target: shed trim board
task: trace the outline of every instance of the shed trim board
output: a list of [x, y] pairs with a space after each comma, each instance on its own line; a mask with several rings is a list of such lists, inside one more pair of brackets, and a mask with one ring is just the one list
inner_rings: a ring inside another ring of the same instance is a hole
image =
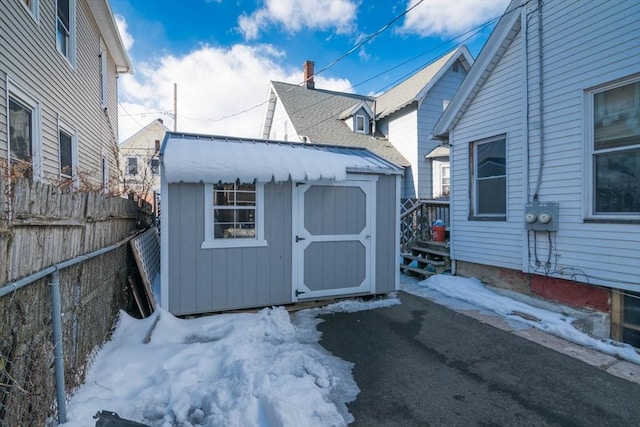
[[[303, 300], [362, 294], [393, 292], [398, 289], [399, 277], [397, 262], [399, 255], [399, 188], [402, 169], [364, 149], [210, 136], [176, 134], [168, 132], [162, 145], [160, 160], [162, 213], [161, 220], [161, 253], [160, 306], [176, 315], [185, 315], [291, 303]], [[211, 214], [213, 184], [230, 181], [256, 183], [256, 239], [221, 239], [217, 242], [207, 241], [212, 225], [207, 213]], [[244, 159], [246, 167], [230, 171], [229, 162], [237, 162], [239, 158]], [[306, 294], [295, 294], [301, 288], [299, 279], [304, 276], [307, 267]], [[335, 268], [335, 272], [316, 276], [316, 272]], [[307, 217], [307, 230], [299, 230]], [[359, 259], [350, 260], [354, 252]], [[305, 239], [295, 242], [296, 235]], [[279, 158], [284, 153], [290, 158]]]

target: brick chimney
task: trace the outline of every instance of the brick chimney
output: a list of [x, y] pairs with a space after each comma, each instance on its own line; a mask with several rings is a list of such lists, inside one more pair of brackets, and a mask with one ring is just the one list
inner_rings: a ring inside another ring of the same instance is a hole
[[313, 89], [315, 88], [314, 77], [314, 62], [308, 60], [304, 62], [303, 70], [304, 74], [304, 84], [307, 89]]

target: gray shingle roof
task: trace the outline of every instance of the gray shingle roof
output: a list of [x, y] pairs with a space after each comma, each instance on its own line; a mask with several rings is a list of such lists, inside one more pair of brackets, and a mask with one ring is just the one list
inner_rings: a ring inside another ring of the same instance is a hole
[[302, 86], [272, 81], [272, 85], [283, 105], [298, 135], [308, 137], [309, 142], [342, 146], [366, 148], [378, 155], [400, 166], [410, 166], [410, 162], [405, 158], [398, 151], [388, 140], [354, 132], [339, 118], [344, 111], [364, 101], [371, 107], [375, 98], [360, 95], [329, 91], [320, 89], [308, 89]]
[[388, 91], [377, 97], [376, 104], [376, 114], [378, 118], [384, 117], [398, 110], [414, 101], [429, 82], [433, 79], [452, 56], [459, 52], [457, 48], [436, 60]]

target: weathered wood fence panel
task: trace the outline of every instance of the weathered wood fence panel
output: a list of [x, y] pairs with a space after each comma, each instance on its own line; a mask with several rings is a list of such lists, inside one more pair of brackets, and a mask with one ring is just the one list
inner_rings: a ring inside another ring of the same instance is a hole
[[[21, 180], [10, 186], [0, 177], [0, 231], [0, 286], [59, 263], [111, 245], [124, 239], [137, 229], [139, 221], [136, 203], [130, 200], [96, 193], [69, 193], [52, 186]], [[0, 426], [13, 426], [46, 425], [55, 417], [55, 387], [53, 361], [51, 303], [49, 279], [44, 278], [0, 298]], [[110, 252], [60, 271], [60, 285], [62, 304], [64, 361], [67, 392], [71, 392], [84, 378], [88, 358], [94, 349], [102, 344], [112, 329], [117, 313], [131, 305], [126, 289], [128, 276], [136, 269], [129, 245], [125, 244]]]

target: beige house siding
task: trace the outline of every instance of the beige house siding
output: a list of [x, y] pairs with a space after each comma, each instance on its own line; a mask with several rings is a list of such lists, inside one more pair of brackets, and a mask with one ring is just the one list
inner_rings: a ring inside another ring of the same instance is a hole
[[101, 32], [89, 8], [87, 0], [76, 0], [76, 31], [74, 60], [70, 63], [56, 48], [56, 0], [40, 0], [37, 20], [20, 0], [0, 1], [0, 148], [1, 164], [7, 166], [7, 126], [8, 90], [16, 86], [40, 104], [40, 140], [34, 142], [41, 145], [40, 158], [34, 159], [35, 178], [54, 183], [60, 179], [58, 128], [60, 121], [77, 136], [77, 171], [93, 186], [101, 186], [102, 155], [108, 159], [110, 186], [117, 183], [117, 80], [116, 65], [112, 55], [107, 51], [107, 95], [106, 110], [102, 105], [100, 93], [100, 48]]

